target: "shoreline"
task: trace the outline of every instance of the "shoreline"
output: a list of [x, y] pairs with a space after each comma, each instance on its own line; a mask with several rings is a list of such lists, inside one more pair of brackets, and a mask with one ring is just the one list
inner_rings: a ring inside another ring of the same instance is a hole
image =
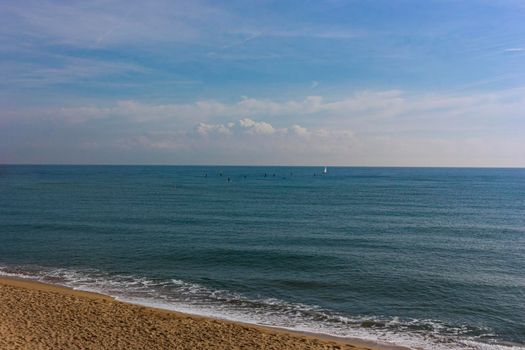
[[[139, 313], [145, 324], [160, 324], [164, 327], [176, 328], [177, 324], [186, 321], [194, 325], [193, 330], [189, 329], [185, 334], [177, 334], [181, 338], [188, 337], [187, 343], [202, 348], [236, 348], [232, 344], [253, 341], [240, 334], [247, 332], [253, 337], [263, 339], [265, 342], [250, 346], [275, 349], [300, 348], [375, 350], [408, 350], [408, 347], [378, 343], [371, 341], [352, 338], [342, 338], [323, 334], [303, 332], [281, 328], [227, 320], [152, 307], [118, 300], [110, 296], [94, 292], [89, 292], [58, 285], [22, 278], [0, 276], [0, 304], [14, 309], [19, 308], [18, 313], [31, 316], [19, 316], [16, 322], [34, 325], [39, 320], [32, 320], [35, 307], [31, 298], [36, 298], [39, 303], [37, 312], [52, 313], [59, 311], [55, 317], [59, 316], [63, 313], [74, 311], [68, 302], [74, 299], [74, 308], [78, 305], [83, 305], [83, 309], [86, 313], [99, 312], [98, 308], [113, 308], [128, 316]], [[6, 334], [5, 319], [0, 318], [0, 338], [8, 339], [13, 338], [19, 339], [21, 334]], [[91, 326], [97, 328], [98, 321], [89, 318], [81, 319], [87, 315], [81, 314], [74, 317], [78, 318], [76, 325], [83, 328], [83, 322], [89, 322]], [[122, 320], [112, 315], [104, 315], [108, 322], [122, 324]], [[21, 300], [19, 295], [12, 294], [29, 294], [30, 300]], [[137, 322], [131, 317], [127, 317], [127, 321], [129, 326]], [[38, 328], [45, 333], [48, 326], [40, 324]], [[211, 344], [209, 339], [200, 332], [204, 329], [208, 337], [215, 339]], [[11, 348], [18, 349], [33, 343], [26, 339], [27, 344]], [[42, 296], [53, 301], [42, 304]], [[142, 344], [148, 348], [155, 348], [161, 344], [153, 345]], [[214, 342], [221, 341], [221, 336], [226, 336], [222, 345]], [[55, 333], [69, 331], [69, 329], [58, 329]], [[10, 328], [20, 332], [19, 325]], [[114, 336], [121, 337], [126, 337], [126, 332]], [[184, 343], [174, 348], [186, 348]], [[199, 345], [192, 342], [196, 340], [201, 341]], [[146, 337], [140, 341], [152, 340]], [[25, 307], [31, 310], [19, 310]], [[40, 339], [46, 334], [39, 334]], [[60, 334], [54, 336], [63, 338]], [[0, 311], [6, 314], [6, 310]]]

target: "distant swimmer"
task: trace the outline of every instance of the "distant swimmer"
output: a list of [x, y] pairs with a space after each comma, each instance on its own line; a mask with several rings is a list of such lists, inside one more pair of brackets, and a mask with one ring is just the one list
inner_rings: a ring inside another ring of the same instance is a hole
[[231, 181], [229, 176], [227, 179], [228, 183], [229, 182]]
[[274, 173], [273, 176], [274, 177], [277, 175]]
[[220, 171], [219, 176], [222, 177], [223, 175], [222, 171], [221, 173]]
[[204, 177], [207, 178], [208, 176], [208, 174], [206, 172]]
[[267, 177], [267, 173], [266, 174], [265, 172], [264, 177]]

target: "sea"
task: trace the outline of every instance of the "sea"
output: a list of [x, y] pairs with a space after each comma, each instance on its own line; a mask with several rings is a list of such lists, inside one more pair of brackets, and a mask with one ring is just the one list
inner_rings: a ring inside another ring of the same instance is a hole
[[183, 166], [58, 166], [0, 165], [0, 275], [26, 278], [106, 294], [122, 301], [218, 318], [341, 337], [357, 338], [416, 349], [525, 349], [525, 169], [327, 167], [287, 167]]

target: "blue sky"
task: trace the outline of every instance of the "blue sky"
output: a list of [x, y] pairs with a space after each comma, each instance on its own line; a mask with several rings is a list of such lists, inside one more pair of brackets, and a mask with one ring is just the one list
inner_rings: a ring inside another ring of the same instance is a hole
[[221, 2], [187, 1], [7, 1], [0, 2], [0, 163], [223, 164], [368, 165], [425, 166], [525, 166], [525, 4], [521, 1], [236, 1]]

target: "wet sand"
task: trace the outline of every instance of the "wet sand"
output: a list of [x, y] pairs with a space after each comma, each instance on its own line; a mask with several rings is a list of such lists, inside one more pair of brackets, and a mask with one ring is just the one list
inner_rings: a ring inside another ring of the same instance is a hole
[[140, 306], [117, 301], [107, 296], [31, 281], [7, 278], [0, 278], [0, 349], [195, 349], [351, 349], [356, 350], [373, 349], [368, 344], [305, 334], [185, 314]]

